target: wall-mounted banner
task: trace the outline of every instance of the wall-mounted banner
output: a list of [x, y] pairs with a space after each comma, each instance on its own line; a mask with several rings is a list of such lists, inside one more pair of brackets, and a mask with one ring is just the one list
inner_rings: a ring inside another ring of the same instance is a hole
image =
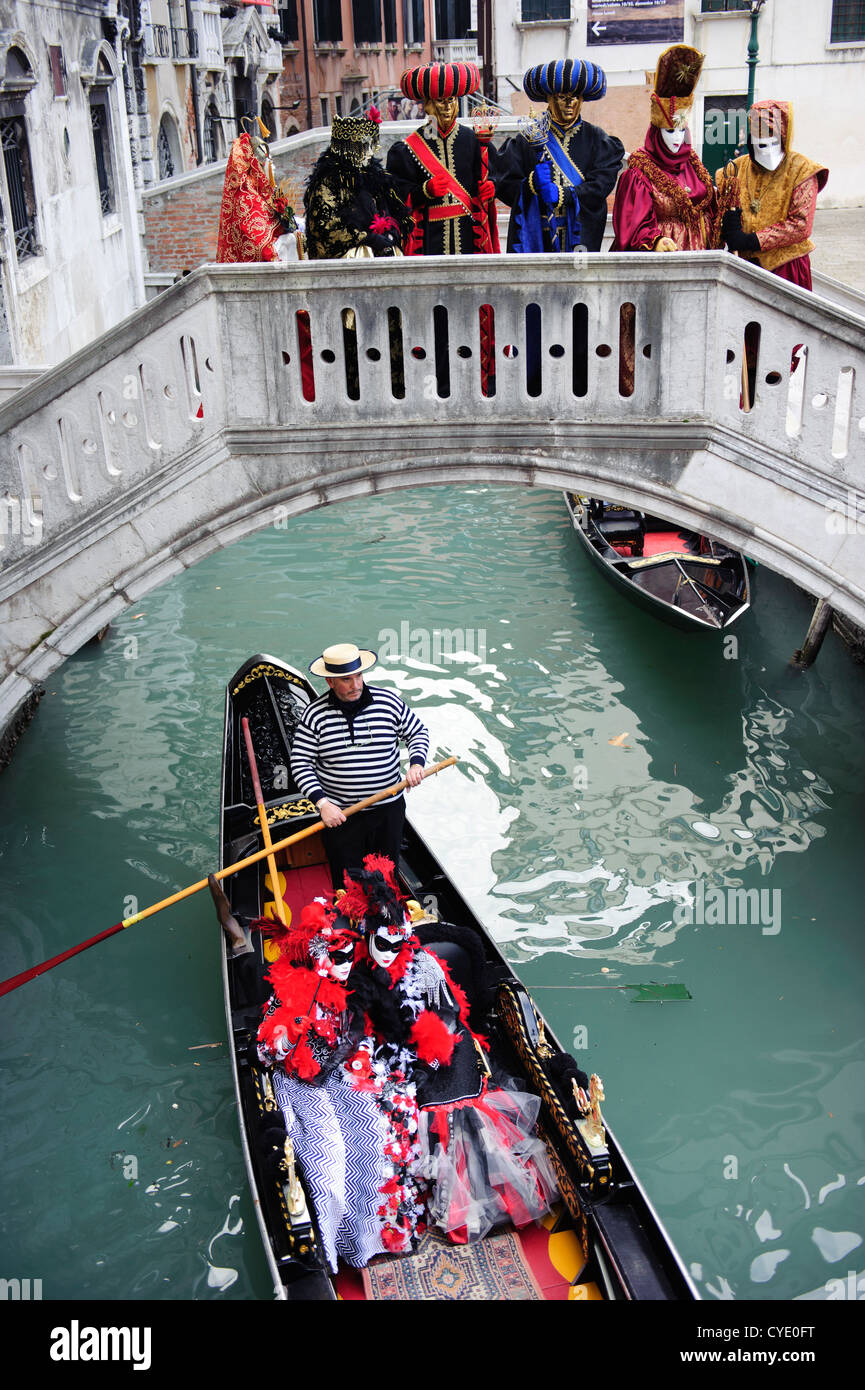
[[589, 0], [587, 22], [587, 45], [660, 44], [667, 45], [684, 39], [684, 0]]

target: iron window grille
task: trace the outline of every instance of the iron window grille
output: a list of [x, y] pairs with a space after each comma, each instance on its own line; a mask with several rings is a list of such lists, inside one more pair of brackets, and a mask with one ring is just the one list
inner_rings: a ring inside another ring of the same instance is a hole
[[110, 125], [107, 104], [97, 99], [91, 99], [91, 121], [97, 176], [97, 182], [101, 212], [105, 216], [116, 211], [116, 201], [110, 143]]
[[36, 204], [29, 148], [24, 118], [19, 116], [0, 118], [0, 143], [2, 147], [16, 256], [18, 261], [41, 254], [37, 231]]
[[151, 24], [146, 26], [145, 35], [145, 57], [167, 58], [171, 56], [171, 46], [168, 26], [159, 24]]
[[171, 26], [172, 57], [176, 60], [184, 61], [198, 58], [198, 34], [195, 29], [185, 28], [178, 28]]
[[158, 133], [157, 144], [158, 167], [160, 180], [172, 178], [175, 173], [174, 162], [167, 133], [163, 119]]
[[203, 138], [205, 162], [215, 162], [220, 156], [221, 141], [220, 136], [219, 115], [212, 106], [208, 106], [205, 112], [203, 127]]
[[702, 13], [714, 13], [744, 11], [749, 13], [751, 6], [751, 0], [702, 0], [701, 9]]

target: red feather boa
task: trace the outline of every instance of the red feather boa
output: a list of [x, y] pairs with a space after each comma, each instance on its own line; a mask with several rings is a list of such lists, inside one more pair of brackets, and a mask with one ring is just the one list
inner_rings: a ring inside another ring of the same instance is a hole
[[408, 1037], [421, 1061], [428, 1063], [436, 1062], [440, 1065], [447, 1065], [451, 1060], [456, 1042], [456, 1036], [450, 1032], [441, 1018], [431, 1011], [425, 1009], [416, 1020]]
[[320, 977], [315, 971], [294, 966], [282, 958], [272, 965], [268, 977], [275, 991], [258, 1031], [257, 1040], [275, 1058], [279, 1053], [281, 1039], [287, 1040], [288, 1054], [281, 1062], [285, 1069], [303, 1080], [311, 1081], [317, 1077], [322, 1068], [309, 1047], [313, 1033], [334, 1048], [339, 1040], [339, 1023], [346, 1004], [346, 987], [332, 980]]

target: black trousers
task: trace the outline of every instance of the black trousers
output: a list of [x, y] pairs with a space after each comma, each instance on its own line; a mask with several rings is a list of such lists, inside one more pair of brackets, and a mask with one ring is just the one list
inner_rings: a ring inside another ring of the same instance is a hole
[[394, 800], [358, 813], [350, 818], [341, 826], [323, 831], [323, 843], [330, 868], [333, 888], [344, 888], [343, 876], [346, 869], [354, 871], [362, 869], [364, 856], [371, 853], [387, 855], [398, 869], [403, 827], [406, 813], [404, 796], [400, 796]]

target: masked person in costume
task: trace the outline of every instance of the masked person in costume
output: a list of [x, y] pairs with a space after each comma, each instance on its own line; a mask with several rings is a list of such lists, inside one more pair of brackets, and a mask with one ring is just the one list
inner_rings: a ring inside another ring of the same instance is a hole
[[733, 181], [740, 205], [727, 212], [723, 220], [723, 239], [731, 251], [798, 286], [812, 290], [810, 259], [811, 238], [817, 195], [827, 182], [829, 170], [793, 150], [793, 110], [790, 102], [776, 100], [757, 101], [749, 112], [748, 153], [734, 162], [735, 180], [719, 170], [718, 180], [721, 187]]
[[285, 262], [303, 258], [303, 237], [292, 204], [291, 189], [276, 185], [269, 162], [266, 143], [260, 133], [243, 133], [233, 142], [226, 168], [221, 206], [216, 259], [219, 263]]
[[405, 72], [400, 85], [405, 96], [422, 104], [429, 121], [419, 130], [390, 148], [386, 164], [399, 192], [410, 208], [414, 225], [405, 248], [405, 255], [444, 255], [493, 253], [499, 250], [495, 211], [495, 187], [488, 174], [488, 149], [475, 132], [457, 121], [459, 98], [477, 90], [481, 79], [476, 65], [464, 63], [434, 63]]
[[[363, 1046], [362, 1030], [351, 1014], [350, 977], [360, 934], [339, 906], [319, 898], [303, 910], [299, 923], [273, 937], [280, 953], [267, 975], [273, 990], [256, 1038], [259, 1062], [273, 1068], [273, 1091], [314, 1208], [328, 1264], [335, 1274], [339, 1259], [361, 1268], [376, 1254], [410, 1251], [423, 1207], [413, 1173], [419, 1160], [417, 1109], [414, 1087], [396, 1066], [383, 1069], [377, 1086], [370, 1085], [367, 1068], [357, 1060], [369, 1056], [372, 1043]], [[278, 1149], [281, 1135], [270, 1131], [264, 1140]]]
[[524, 90], [533, 101], [546, 102], [548, 111], [524, 124], [526, 132], [507, 141], [492, 163], [498, 197], [512, 208], [508, 232], [508, 252], [571, 252], [582, 246], [591, 251], [600, 251], [607, 218], [606, 198], [614, 189], [625, 152], [621, 141], [581, 119], [582, 102], [601, 99], [606, 91], [606, 75], [595, 63], [567, 59], [530, 68], [523, 77]]
[[357, 257], [389, 257], [401, 254], [402, 245], [411, 223], [411, 217], [392, 180], [375, 154], [379, 141], [380, 114], [374, 107], [363, 117], [335, 117], [332, 123], [330, 145], [319, 157], [307, 183], [305, 195], [307, 252], [310, 259]]
[[339, 908], [363, 924], [366, 954], [352, 974], [352, 998], [375, 1042], [367, 1065], [386, 1074], [406, 1074], [416, 1083], [420, 1157], [412, 1172], [428, 1182], [427, 1206], [430, 1222], [456, 1244], [478, 1239], [505, 1220], [520, 1228], [543, 1217], [557, 1194], [556, 1180], [544, 1145], [534, 1130], [540, 1099], [492, 1076], [484, 1040], [470, 1028], [470, 1003], [443, 960], [420, 944], [397, 888], [392, 863], [383, 857], [368, 856], [361, 874], [346, 877], [346, 891]]
[[675, 45], [662, 52], [657, 65], [650, 103], [650, 125], [643, 146], [631, 155], [617, 186], [613, 211], [614, 238], [612, 251], [648, 251], [703, 250], [717, 246], [718, 225], [717, 200], [712, 178], [692, 148], [688, 121], [705, 55], [686, 45]]

